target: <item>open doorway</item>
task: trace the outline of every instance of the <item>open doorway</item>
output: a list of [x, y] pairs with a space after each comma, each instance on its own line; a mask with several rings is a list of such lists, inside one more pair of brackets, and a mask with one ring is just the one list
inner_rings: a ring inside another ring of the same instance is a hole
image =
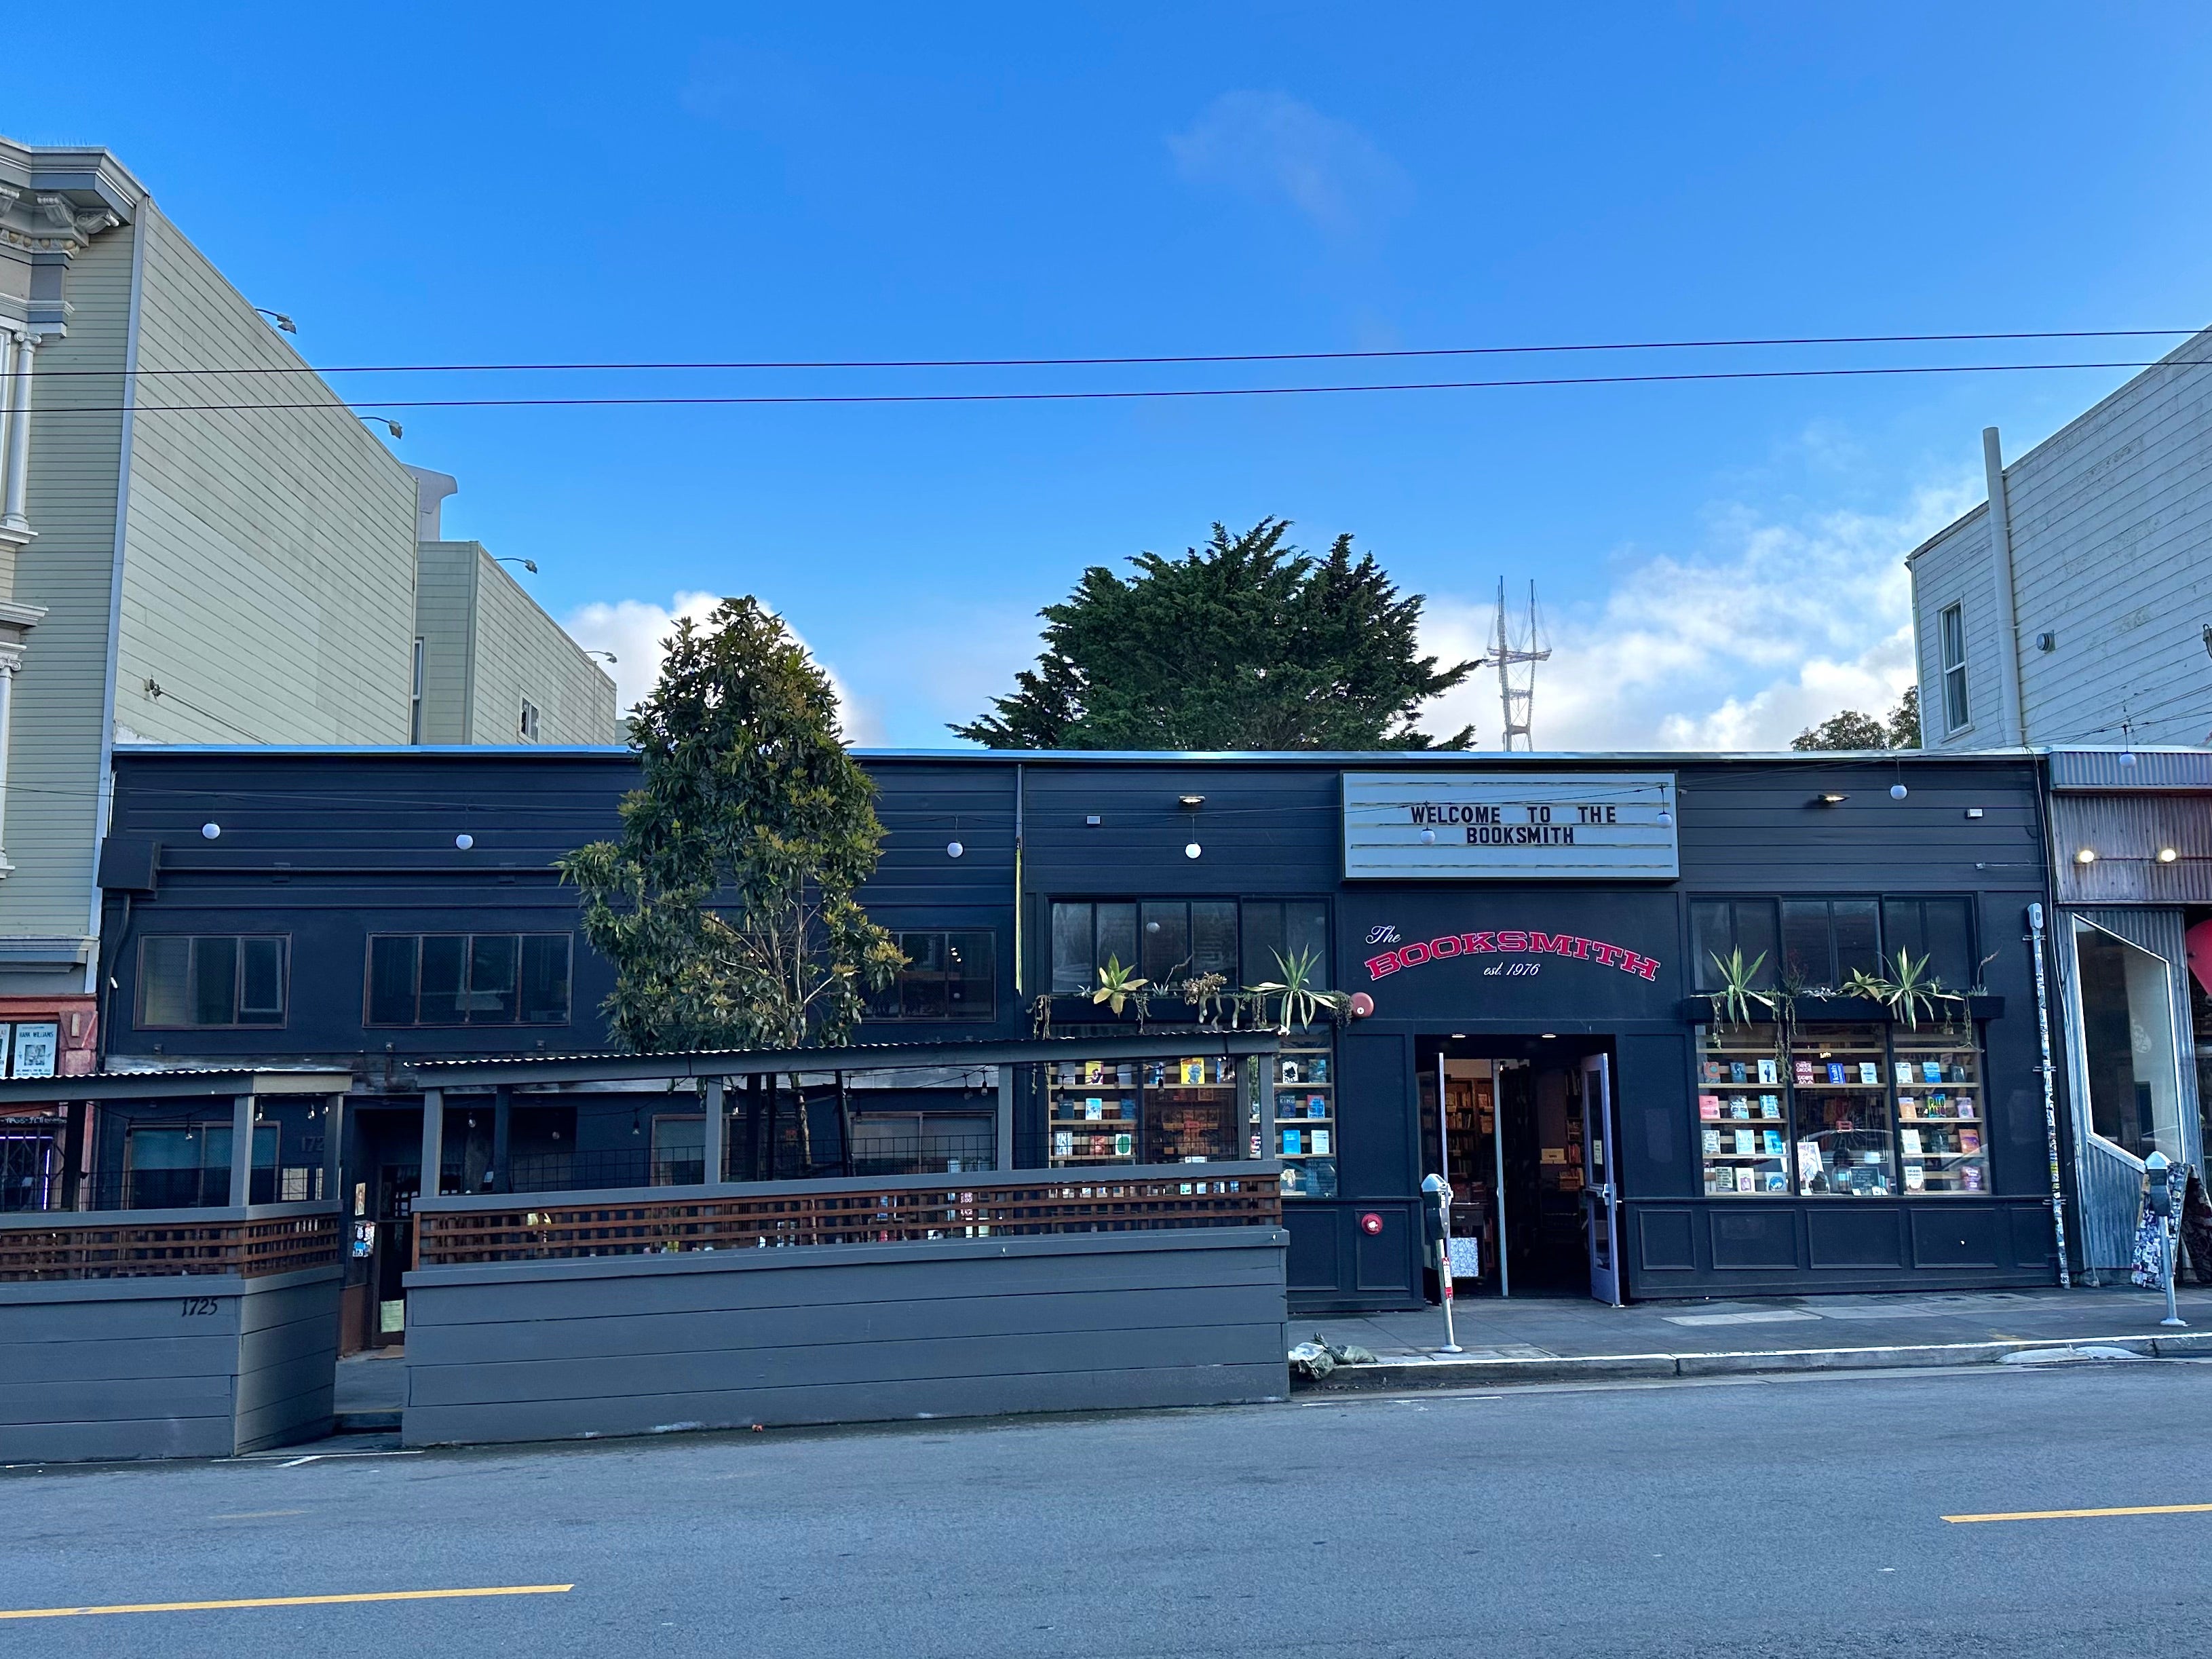
[[1453, 1275], [1455, 1294], [1613, 1298], [1612, 1285], [1594, 1284], [1593, 1262], [1611, 1267], [1609, 1217], [1601, 1216], [1594, 1257], [1591, 1206], [1585, 1194], [1608, 1168], [1602, 1110], [1611, 1044], [1603, 1038], [1454, 1036], [1422, 1039], [1416, 1048], [1422, 1082], [1423, 1172], [1442, 1174], [1452, 1190]]

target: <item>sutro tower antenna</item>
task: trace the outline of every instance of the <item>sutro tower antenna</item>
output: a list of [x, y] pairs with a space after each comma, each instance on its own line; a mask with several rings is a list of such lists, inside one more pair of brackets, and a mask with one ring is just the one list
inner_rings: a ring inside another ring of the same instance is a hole
[[1540, 647], [1534, 582], [1530, 582], [1526, 629], [1520, 644], [1514, 643], [1509, 627], [1504, 580], [1499, 579], [1495, 638], [1492, 651], [1475, 664], [1479, 667], [1496, 666], [1498, 675], [1503, 720], [1501, 748], [1510, 752], [1517, 737], [1523, 750], [1533, 750], [1531, 730], [1535, 664], [1549, 659], [1549, 647]]

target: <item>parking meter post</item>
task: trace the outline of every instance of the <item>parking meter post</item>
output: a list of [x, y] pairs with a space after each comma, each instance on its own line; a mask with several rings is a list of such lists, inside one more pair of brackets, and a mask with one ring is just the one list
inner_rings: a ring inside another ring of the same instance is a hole
[[1446, 1342], [1438, 1352], [1450, 1355], [1464, 1352], [1456, 1342], [1453, 1316], [1454, 1294], [1449, 1250], [1449, 1217], [1450, 1189], [1439, 1175], [1425, 1176], [1422, 1185], [1425, 1232], [1436, 1263], [1445, 1328]]
[[2172, 1166], [2163, 1152], [2154, 1151], [2145, 1161], [2148, 1185], [2148, 1206], [2159, 1225], [2161, 1250], [2161, 1273], [2167, 1306], [2161, 1326], [2183, 1328], [2187, 1323], [2179, 1316], [2175, 1281], [2178, 1254], [2178, 1217], [2172, 1182]]

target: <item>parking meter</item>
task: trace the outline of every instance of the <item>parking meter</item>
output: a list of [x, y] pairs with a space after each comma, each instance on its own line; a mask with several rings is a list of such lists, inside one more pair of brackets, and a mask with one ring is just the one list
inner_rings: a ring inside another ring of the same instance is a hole
[[2172, 1213], [2172, 1201], [2169, 1179], [2170, 1162], [2162, 1152], [2153, 1151], [2144, 1163], [2149, 1185], [2148, 1201], [2151, 1213], [2163, 1220]]
[[2144, 1162], [2148, 1182], [2147, 1203], [2150, 1215], [2158, 1219], [2161, 1249], [2161, 1275], [2168, 1304], [2166, 1317], [2160, 1322], [2163, 1326], [2181, 1326], [2186, 1323], [2179, 1316], [2174, 1281], [2178, 1239], [2176, 1208], [2171, 1179], [2172, 1165], [2162, 1152], [2153, 1151]]
[[1424, 1232], [1437, 1267], [1445, 1325], [1446, 1342], [1439, 1351], [1449, 1354], [1464, 1352], [1456, 1342], [1453, 1320], [1453, 1285], [1449, 1253], [1449, 1212], [1452, 1191], [1441, 1176], [1431, 1174], [1422, 1182]]

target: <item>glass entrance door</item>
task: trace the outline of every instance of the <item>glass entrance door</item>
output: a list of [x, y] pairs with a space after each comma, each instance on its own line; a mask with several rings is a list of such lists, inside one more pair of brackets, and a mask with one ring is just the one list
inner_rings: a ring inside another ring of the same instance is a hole
[[1601, 1054], [1584, 1056], [1582, 1061], [1584, 1133], [1583, 1200], [1586, 1207], [1591, 1293], [1594, 1298], [1615, 1307], [1622, 1304], [1618, 1255], [1618, 1183], [1615, 1170], [1614, 1113], [1608, 1055]]

